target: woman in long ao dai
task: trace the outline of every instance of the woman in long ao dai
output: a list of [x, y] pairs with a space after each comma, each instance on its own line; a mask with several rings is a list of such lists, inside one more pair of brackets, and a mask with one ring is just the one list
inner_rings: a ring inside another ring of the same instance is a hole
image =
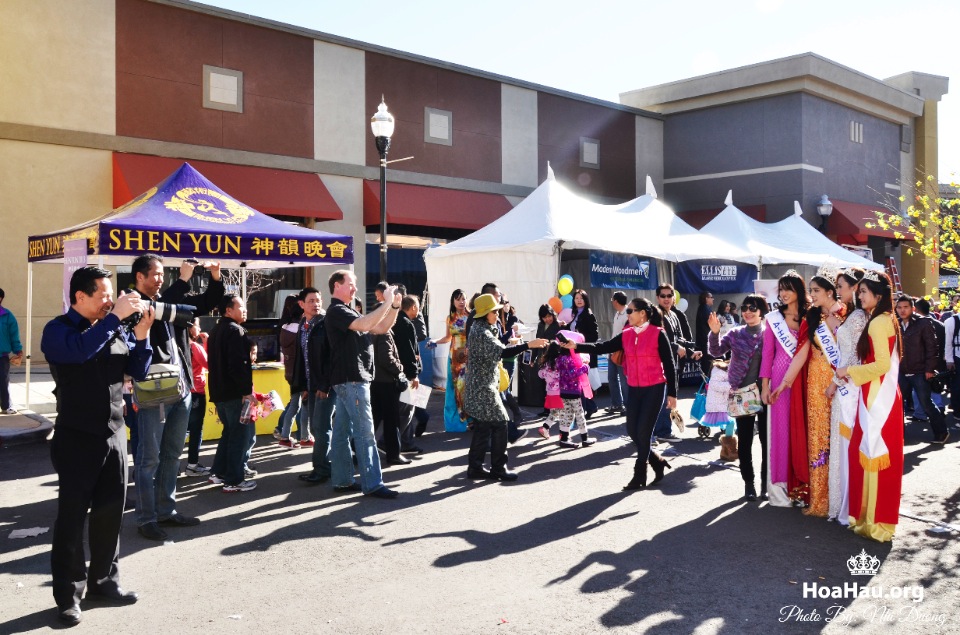
[[[849, 443], [855, 423], [860, 397], [860, 388], [850, 381], [841, 381], [834, 376], [832, 389], [833, 395], [831, 422], [829, 473], [829, 500], [828, 519], [837, 521], [845, 527], [849, 522], [849, 484], [848, 480], [849, 466]], [[840, 353], [840, 366], [854, 366], [860, 363], [856, 350], [857, 344], [870, 317], [860, 308], [855, 296], [858, 282], [863, 275], [863, 270], [854, 268], [841, 271], [837, 279], [837, 289], [840, 299], [848, 307], [847, 319], [838, 327], [837, 340]]]
[[903, 408], [898, 383], [901, 340], [899, 324], [892, 312], [892, 284], [885, 274], [868, 270], [859, 284], [858, 294], [862, 307], [872, 316], [858, 344], [857, 350], [861, 365], [839, 368], [836, 373], [839, 379], [850, 379], [861, 388], [859, 408], [849, 447], [850, 526], [858, 535], [882, 542], [892, 540], [898, 522], [903, 470]]

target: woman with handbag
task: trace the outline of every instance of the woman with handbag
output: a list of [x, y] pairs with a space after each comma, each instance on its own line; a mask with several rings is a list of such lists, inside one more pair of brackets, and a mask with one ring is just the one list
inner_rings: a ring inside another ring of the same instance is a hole
[[[760, 295], [752, 294], [746, 296], [740, 308], [746, 325], [734, 328], [721, 336], [721, 319], [713, 313], [708, 319], [709, 332], [708, 339], [709, 354], [713, 357], [721, 357], [729, 353], [728, 379], [732, 390], [743, 392], [753, 392], [755, 396], [754, 405], [759, 397], [758, 381], [761, 362], [764, 331], [764, 319], [768, 311], [767, 301]], [[752, 453], [754, 428], [757, 427], [762, 452], [761, 467], [761, 496], [767, 496], [767, 408], [761, 406], [758, 412], [735, 417], [739, 448], [738, 452], [741, 473], [744, 483], [744, 495], [747, 501], [757, 501]]]
[[[590, 307], [590, 300], [588, 294], [582, 289], [575, 289], [573, 293], [573, 306], [572, 317], [567, 329], [583, 334], [586, 343], [597, 342], [599, 338], [599, 329], [597, 320]], [[591, 354], [589, 365], [589, 375], [591, 386], [600, 387], [601, 383], [598, 366], [598, 359], [596, 354]], [[590, 418], [599, 409], [593, 398], [583, 397], [582, 402], [586, 419]]]
[[806, 312], [809, 304], [804, 280], [795, 270], [788, 270], [778, 281], [778, 293], [781, 304], [778, 309], [770, 312], [765, 317], [766, 327], [764, 332], [760, 374], [762, 386], [761, 394], [763, 402], [769, 405], [768, 416], [768, 465], [769, 471], [767, 492], [771, 506], [787, 507], [791, 506], [787, 488], [791, 466], [790, 388], [786, 388], [781, 394], [782, 399], [775, 402], [771, 400], [771, 383], [775, 387], [780, 385], [796, 351], [801, 316]]
[[[809, 289], [812, 302], [799, 331], [797, 351], [783, 379], [770, 398], [774, 403], [783, 391], [792, 385], [798, 376], [805, 376], [806, 391], [792, 391], [791, 399], [791, 424], [795, 430], [807, 430], [805, 439], [791, 435], [793, 457], [805, 442], [806, 450], [800, 461], [794, 460], [796, 481], [792, 490], [793, 498], [806, 507], [803, 514], [814, 516], [827, 517], [829, 505], [829, 466], [832, 393], [829, 389], [832, 384], [833, 373], [840, 361], [836, 336], [838, 328], [844, 319], [847, 307], [838, 301], [836, 286], [837, 268], [824, 264], [811, 279]], [[802, 461], [806, 471], [798, 469]]]
[[604, 342], [578, 344], [571, 341], [562, 345], [566, 348], [594, 354], [624, 351], [623, 365], [626, 371], [628, 388], [626, 410], [626, 422], [627, 430], [637, 449], [637, 457], [632, 480], [622, 489], [627, 490], [644, 489], [647, 485], [647, 463], [651, 466], [655, 476], [651, 486], [663, 479], [665, 470], [670, 468], [670, 464], [650, 448], [650, 440], [654, 425], [665, 401], [669, 408], [676, 409], [677, 379], [674, 350], [662, 326], [662, 315], [659, 308], [640, 298], [634, 298], [627, 308], [628, 324], [621, 333]]
[[861, 536], [882, 542], [892, 540], [898, 522], [903, 470], [903, 412], [902, 397], [897, 388], [902, 342], [899, 324], [893, 313], [891, 280], [885, 274], [867, 270], [858, 285], [858, 294], [863, 310], [870, 314], [870, 320], [857, 345], [857, 351], [861, 366], [842, 366], [836, 370], [837, 380], [847, 380], [861, 387], [858, 417], [850, 438], [849, 455], [849, 488], [851, 501], [861, 501], [851, 511], [851, 529]]
[[[542, 338], [508, 347], [500, 341], [496, 324], [499, 317], [497, 312], [502, 306], [492, 294], [482, 294], [473, 301], [474, 320], [471, 326], [468, 343], [470, 354], [470, 362], [466, 370], [464, 397], [466, 414], [474, 419], [473, 432], [468, 458], [468, 478], [504, 481], [516, 481], [517, 473], [507, 470], [507, 413], [500, 395], [501, 374], [506, 374], [501, 363], [502, 358], [514, 357], [526, 350], [543, 348], [549, 343]], [[491, 470], [484, 469], [484, 458], [489, 449], [491, 456]]]

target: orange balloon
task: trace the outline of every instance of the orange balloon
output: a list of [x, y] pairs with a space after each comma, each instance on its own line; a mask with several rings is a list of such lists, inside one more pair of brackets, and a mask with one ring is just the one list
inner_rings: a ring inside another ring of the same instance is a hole
[[555, 313], [559, 313], [563, 308], [561, 299], [557, 297], [551, 297], [546, 303], [553, 309]]

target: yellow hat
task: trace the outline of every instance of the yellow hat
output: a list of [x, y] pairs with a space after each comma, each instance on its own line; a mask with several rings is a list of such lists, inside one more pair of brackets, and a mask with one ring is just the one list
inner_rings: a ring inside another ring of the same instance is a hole
[[479, 318], [483, 317], [492, 311], [500, 309], [503, 305], [499, 303], [495, 297], [491, 294], [485, 294], [478, 296], [474, 302], [475, 318]]

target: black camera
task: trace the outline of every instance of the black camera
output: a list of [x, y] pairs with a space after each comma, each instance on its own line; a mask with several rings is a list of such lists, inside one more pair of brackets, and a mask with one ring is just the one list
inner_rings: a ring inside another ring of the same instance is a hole
[[[193, 322], [196, 307], [191, 305], [171, 304], [150, 300], [144, 302], [154, 308], [156, 320], [168, 322], [177, 327], [186, 328]], [[142, 318], [142, 313], [137, 312], [132, 314], [120, 322], [125, 325], [131, 328], [137, 325]]]

